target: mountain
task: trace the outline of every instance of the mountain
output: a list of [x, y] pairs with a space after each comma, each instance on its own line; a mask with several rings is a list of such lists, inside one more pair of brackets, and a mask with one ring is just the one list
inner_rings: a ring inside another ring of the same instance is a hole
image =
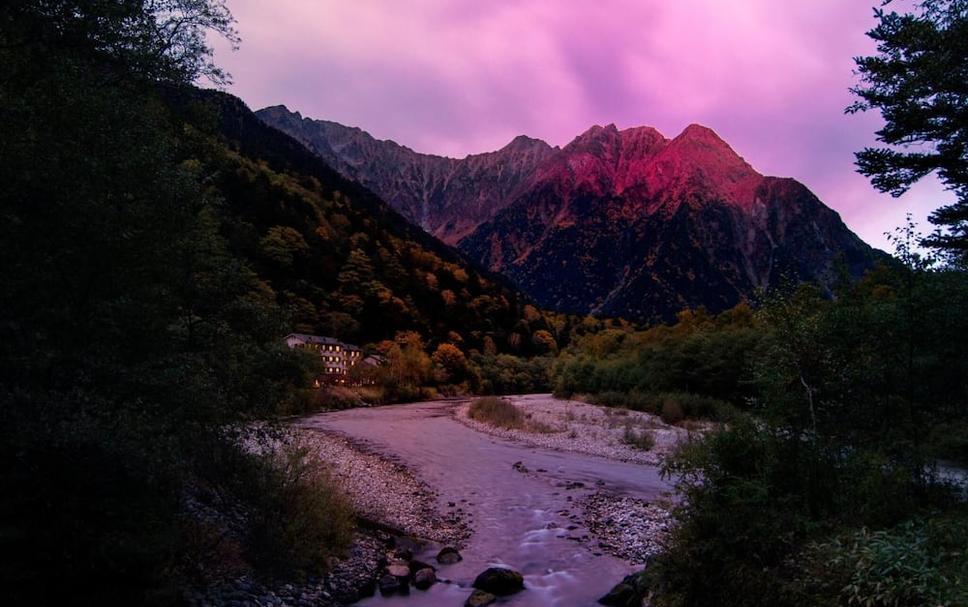
[[[561, 149], [519, 138], [500, 151], [458, 160], [422, 155], [394, 143], [377, 141], [361, 130], [306, 119], [279, 106], [257, 113], [267, 123], [290, 133], [324, 158], [329, 154], [338, 170], [372, 188], [412, 220], [417, 209], [421, 214], [417, 224], [452, 243], [486, 268], [507, 276], [542, 305], [564, 312], [624, 317], [641, 321], [670, 320], [683, 308], [703, 306], [712, 311], [721, 311], [784, 280], [813, 282], [830, 289], [842, 269], [858, 277], [881, 256], [849, 230], [838, 215], [795, 179], [762, 176], [711, 129], [693, 123], [671, 140], [650, 126], [619, 130], [613, 125], [592, 127]], [[462, 173], [460, 180], [429, 181], [416, 167], [440, 165]], [[413, 201], [442, 200], [445, 204], [413, 205]], [[474, 162], [478, 172], [463, 170]]]
[[222, 201], [221, 231], [227, 237], [233, 256], [255, 272], [262, 285], [261, 289], [290, 311], [294, 331], [331, 335], [360, 344], [393, 337], [397, 331], [415, 330], [432, 342], [450, 341], [483, 351], [488, 343], [500, 350], [527, 353], [542, 350], [532, 344], [531, 333], [551, 328], [526, 297], [504, 278], [479, 269], [462, 254], [409, 222], [371, 191], [341, 175], [295, 139], [263, 123], [237, 97], [213, 91], [181, 90], [169, 93], [170, 105], [180, 113], [186, 133], [200, 133], [195, 156], [204, 159], [209, 186]]
[[536, 168], [557, 150], [540, 140], [519, 136], [498, 151], [474, 155], [459, 159], [418, 153], [394, 142], [377, 140], [364, 131], [323, 120], [311, 120], [281, 105], [258, 110], [257, 114], [262, 120], [296, 138], [341, 173], [376, 192], [407, 219], [449, 244], [454, 244], [519, 196], [522, 186], [530, 182]]

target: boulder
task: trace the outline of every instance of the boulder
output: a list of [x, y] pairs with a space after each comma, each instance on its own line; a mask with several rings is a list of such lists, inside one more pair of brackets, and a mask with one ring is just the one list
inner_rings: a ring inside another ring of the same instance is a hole
[[475, 589], [467, 599], [465, 602], [465, 607], [485, 607], [494, 603], [498, 598], [494, 595], [478, 589]]
[[429, 569], [436, 572], [436, 568], [431, 565], [416, 559], [409, 561], [409, 568], [411, 576], [415, 575], [418, 571], [425, 569]]
[[510, 569], [498, 567], [491, 567], [478, 575], [473, 584], [473, 587], [491, 594], [499, 596], [506, 596], [524, 590], [523, 577], [519, 572]]
[[434, 570], [430, 568], [425, 568], [418, 571], [414, 574], [414, 586], [420, 590], [426, 590], [436, 582], [436, 576]]
[[400, 579], [395, 576], [388, 574], [380, 577], [377, 584], [381, 596], [387, 597], [397, 593], [401, 585]]
[[454, 564], [462, 560], [462, 557], [456, 549], [452, 547], [445, 547], [440, 550], [436, 558], [437, 562], [444, 565], [449, 565]]
[[410, 567], [406, 564], [402, 564], [397, 563], [389, 565], [386, 569], [387, 573], [395, 577], [402, 578], [408, 578], [410, 575]]
[[615, 586], [605, 595], [599, 599], [598, 603], [611, 607], [640, 607], [648, 594], [648, 589], [641, 574], [632, 574], [627, 576]]

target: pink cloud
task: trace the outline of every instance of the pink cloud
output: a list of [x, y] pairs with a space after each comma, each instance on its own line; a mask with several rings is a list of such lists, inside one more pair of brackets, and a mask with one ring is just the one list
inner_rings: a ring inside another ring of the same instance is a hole
[[354, 125], [424, 152], [459, 156], [498, 148], [520, 133], [562, 145], [592, 124], [651, 125], [672, 136], [694, 121], [714, 128], [761, 172], [800, 179], [843, 216], [850, 227], [874, 246], [887, 246], [882, 233], [903, 221], [906, 211], [921, 220], [946, 198], [936, 183], [927, 183], [898, 200], [877, 193], [853, 169], [853, 152], [872, 143], [877, 116], [845, 116], [842, 109], [851, 102], [853, 56], [873, 51], [864, 33], [874, 22], [870, 3], [818, 0], [777, 3], [772, 0], [676, 0], [596, 0], [590, 3], [555, 0], [412, 0], [404, 3], [393, 0], [229, 0], [244, 40], [240, 52], [220, 52], [217, 59], [236, 76], [231, 90], [256, 108], [281, 102], [307, 115]]

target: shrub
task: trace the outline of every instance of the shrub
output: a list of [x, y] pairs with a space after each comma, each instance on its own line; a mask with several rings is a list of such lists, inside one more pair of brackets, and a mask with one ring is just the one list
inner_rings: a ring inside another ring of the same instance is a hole
[[650, 451], [655, 445], [655, 441], [652, 435], [648, 430], [644, 429], [636, 431], [631, 424], [626, 424], [623, 436], [623, 442], [628, 445], [644, 451]]
[[626, 392], [616, 391], [606, 391], [586, 397], [592, 403], [612, 407], [619, 407], [661, 415], [666, 423], [674, 424], [688, 418], [697, 419], [727, 420], [733, 415], [734, 407], [728, 403], [716, 398], [684, 392], [668, 392], [650, 393], [635, 391]]
[[526, 421], [522, 411], [505, 399], [496, 397], [484, 397], [473, 402], [469, 409], [468, 414], [471, 418], [493, 426], [509, 429], [525, 429]]
[[361, 406], [363, 402], [358, 394], [353, 390], [349, 388], [338, 386], [324, 386], [313, 390], [311, 401], [308, 407], [303, 413], [328, 410], [341, 410]]
[[888, 605], [900, 607], [922, 605], [968, 605], [968, 560], [965, 555], [968, 520], [962, 518], [909, 521], [890, 529], [873, 531], [865, 528], [827, 542], [812, 544], [805, 553], [806, 573], [802, 582], [820, 597], [839, 596], [847, 605]]
[[308, 457], [308, 449], [289, 445], [275, 458], [261, 458], [254, 460], [248, 497], [246, 557], [260, 571], [271, 576], [299, 577], [321, 573], [326, 568], [329, 557], [338, 555], [349, 545], [353, 530], [353, 514], [348, 502], [335, 487], [327, 472], [319, 462]]
[[685, 412], [680, 400], [673, 398], [665, 398], [662, 402], [660, 413], [662, 419], [665, 423], [674, 425], [682, 421], [685, 417]]

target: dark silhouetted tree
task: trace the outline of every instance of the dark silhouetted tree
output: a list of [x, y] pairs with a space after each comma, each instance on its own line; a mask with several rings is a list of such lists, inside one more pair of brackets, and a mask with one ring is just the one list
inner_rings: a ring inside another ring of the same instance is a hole
[[847, 109], [848, 114], [879, 109], [886, 125], [877, 132], [877, 139], [887, 147], [867, 148], [856, 154], [858, 171], [868, 177], [878, 190], [900, 196], [919, 180], [933, 172], [956, 197], [956, 201], [935, 211], [929, 219], [940, 228], [925, 244], [950, 251], [963, 262], [968, 254], [968, 3], [964, 0], [922, 0], [910, 14], [875, 8], [878, 25], [867, 33], [877, 44], [877, 55], [855, 58], [861, 83], [851, 90], [860, 98]]

